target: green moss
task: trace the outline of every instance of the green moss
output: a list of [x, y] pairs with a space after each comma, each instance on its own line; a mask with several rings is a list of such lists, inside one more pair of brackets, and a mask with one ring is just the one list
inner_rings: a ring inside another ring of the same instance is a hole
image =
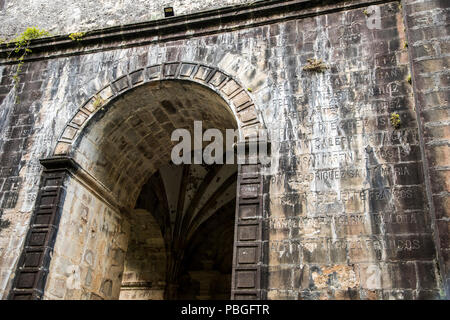
[[394, 112], [392, 114], [391, 112], [390, 120], [391, 124], [395, 129], [399, 129], [401, 125], [401, 121], [400, 116], [398, 113]]
[[69, 38], [73, 41], [81, 41], [83, 37], [84, 37], [86, 33], [84, 32], [77, 32], [69, 34]]
[[[12, 53], [20, 54], [19, 58], [14, 58], [20, 63], [18, 63], [16, 71], [13, 77], [14, 88], [17, 89], [20, 81], [19, 73], [21, 72], [24, 62], [25, 57], [33, 51], [29, 47], [32, 40], [51, 35], [47, 31], [38, 29], [37, 27], [29, 27], [17, 37], [11, 41], [6, 44], [15, 44], [14, 50], [10, 53], [8, 57], [11, 57]], [[18, 103], [18, 98], [16, 94], [16, 103]]]
[[328, 69], [328, 68], [325, 64], [321, 59], [312, 58], [307, 60], [308, 62], [303, 68], [303, 70], [308, 71], [321, 73]]
[[412, 84], [412, 78], [410, 74], [406, 77], [408, 78], [406, 79], [409, 84]]

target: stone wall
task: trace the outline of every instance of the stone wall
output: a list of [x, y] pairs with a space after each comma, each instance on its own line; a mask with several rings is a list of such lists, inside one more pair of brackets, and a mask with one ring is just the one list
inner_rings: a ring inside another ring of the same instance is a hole
[[[375, 7], [298, 21], [278, 28], [308, 30], [296, 36], [296, 43], [302, 40], [299, 60], [292, 59], [281, 74], [292, 93], [284, 101], [287, 115], [283, 134], [277, 144], [279, 173], [273, 175], [268, 203], [269, 249], [270, 250], [268, 298], [319, 299], [392, 299], [408, 299], [438, 296], [435, 275], [437, 271], [429, 214], [426, 207], [418, 133], [411, 86], [407, 81], [409, 69], [402, 13], [397, 2]], [[294, 60], [303, 67], [309, 57], [317, 57], [326, 61], [330, 69], [322, 74], [302, 71], [299, 75]], [[381, 27], [368, 23], [377, 10], [381, 11]], [[399, 114], [401, 121], [399, 129], [393, 126], [390, 119], [393, 114]], [[289, 47], [289, 38], [284, 41], [284, 50], [296, 52], [296, 46]], [[274, 39], [282, 39], [281, 32], [274, 28]]]
[[439, 253], [441, 271], [445, 285], [448, 291], [450, 284], [450, 250], [449, 225], [450, 210], [449, 193], [450, 189], [449, 180], [449, 142], [450, 134], [449, 130], [450, 56], [450, 43], [449, 24], [450, 8], [448, 2], [439, 0], [422, 1], [405, 1], [404, 12], [408, 29], [408, 46], [411, 57], [411, 61], [419, 125], [421, 129], [421, 142], [426, 175], [427, 194], [433, 223], [434, 236]]
[[89, 299], [93, 300], [106, 299], [118, 299], [119, 297], [122, 280], [125, 256], [128, 246], [128, 241], [130, 233], [130, 223], [125, 215], [119, 212], [100, 197], [95, 197], [90, 189], [75, 179], [71, 179], [67, 189], [67, 193], [59, 227], [60, 233], [65, 235], [57, 239], [53, 253], [46, 285], [44, 299]]
[[164, 299], [164, 292], [166, 284], [166, 251], [163, 237], [156, 221], [148, 210], [138, 209], [132, 212], [130, 219], [131, 229], [129, 242], [127, 251], [123, 273], [123, 277], [120, 294], [120, 299], [125, 300], [160, 300]]
[[[70, 47], [56, 46], [47, 52], [35, 50], [34, 61], [27, 61], [20, 76], [19, 100], [16, 104], [11, 80], [16, 67], [4, 58], [0, 65], [1, 186], [0, 273], [0, 296], [5, 298], [20, 254], [39, 183], [40, 169], [38, 158], [50, 157], [65, 126], [82, 105], [112, 81], [141, 68], [166, 62], [187, 61], [216, 66], [239, 81], [251, 97], [264, 124], [272, 133], [272, 161], [269, 170], [265, 172], [264, 211], [267, 238], [265, 256], [267, 271], [263, 276], [268, 299], [438, 299], [442, 297], [439, 271], [447, 273], [441, 266], [448, 260], [447, 185], [448, 149], [446, 120], [448, 103], [447, 74], [444, 68], [448, 66], [446, 28], [448, 22], [443, 17], [444, 1], [408, 1], [401, 6], [395, 1], [366, 8], [366, 0], [310, 8], [291, 7], [291, 11], [279, 11], [242, 22], [230, 21], [195, 27], [187, 34], [173, 31], [177, 39], [164, 39], [145, 36], [128, 47], [120, 36], [107, 44], [89, 42]], [[320, 73], [305, 69], [309, 59], [321, 59], [327, 69]], [[394, 127], [390, 119], [393, 113], [400, 116], [400, 127]], [[59, 234], [58, 243], [63, 243], [64, 234]]]
[[164, 18], [164, 7], [173, 7], [176, 16], [183, 15], [230, 6], [234, 6], [251, 3], [261, 2], [252, 0], [224, 0], [220, 1], [206, 0], [191, 1], [185, 0], [102, 0], [91, 1], [87, 0], [71, 2], [60, 0], [50, 1], [36, 0], [0, 0], [0, 21], [2, 21], [2, 28], [0, 32], [0, 38], [10, 39], [24, 31], [28, 27], [36, 26], [41, 29], [45, 29], [54, 35], [66, 34], [103, 28]]
[[[19, 256], [28, 227], [31, 213], [36, 199], [40, 177], [41, 167], [39, 160], [44, 154], [43, 148], [48, 148], [49, 140], [45, 135], [36, 135], [42, 128], [40, 109], [42, 105], [39, 101], [43, 95], [41, 88], [47, 73], [46, 62], [42, 62], [31, 65], [27, 65], [22, 72], [18, 91], [23, 92], [21, 103], [15, 104], [11, 91], [12, 78], [10, 73], [12, 69], [2, 66], [0, 71], [2, 75], [0, 89], [0, 116], [1, 135], [0, 142], [0, 186], [0, 209], [1, 213], [0, 220], [0, 275], [1, 280], [0, 295], [4, 294], [13, 269]], [[40, 148], [31, 149], [32, 144], [41, 144]], [[21, 189], [29, 192], [20, 192]]]

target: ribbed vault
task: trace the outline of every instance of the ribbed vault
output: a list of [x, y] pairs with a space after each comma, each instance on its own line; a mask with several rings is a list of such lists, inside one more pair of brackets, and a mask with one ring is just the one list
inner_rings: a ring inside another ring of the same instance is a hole
[[[130, 298], [130, 287], [145, 289], [149, 298], [185, 299], [230, 298], [232, 252], [237, 169], [236, 165], [185, 165], [181, 166], [169, 165], [161, 168], [144, 184], [136, 205], [136, 211], [142, 214], [132, 223], [131, 232], [135, 239], [130, 242], [125, 266], [123, 286], [128, 293], [122, 297]], [[152, 237], [150, 230], [160, 230], [160, 239], [157, 231]], [[152, 274], [147, 273], [147, 270], [154, 270]], [[161, 261], [160, 257], [166, 257], [165, 261]], [[143, 215], [144, 211], [147, 215], [147, 220]]]

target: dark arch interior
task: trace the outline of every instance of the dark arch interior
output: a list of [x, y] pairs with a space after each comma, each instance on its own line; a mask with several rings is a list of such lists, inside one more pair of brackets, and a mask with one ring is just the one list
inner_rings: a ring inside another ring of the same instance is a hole
[[231, 280], [234, 227], [235, 200], [233, 200], [218, 212], [216, 217], [210, 218], [196, 235], [186, 255], [185, 266], [180, 275], [179, 284], [178, 298], [183, 299], [214, 299], [225, 300], [230, 298], [231, 292]]
[[138, 199], [135, 212], [140, 218], [132, 218], [131, 235], [122, 284], [121, 299], [187, 299], [191, 300], [218, 299], [229, 299], [231, 292], [231, 272], [233, 248], [236, 179], [236, 165], [168, 165], [157, 171], [143, 187]]
[[214, 128], [223, 131], [237, 128], [236, 121], [226, 102], [214, 91], [193, 82], [176, 80], [166, 80], [158, 82], [146, 84], [127, 92], [107, 105], [91, 119], [83, 135], [76, 145], [75, 160], [104, 186], [111, 191], [121, 209], [130, 213], [130, 230], [119, 298], [124, 299], [229, 299], [230, 295], [237, 171], [237, 165], [197, 164], [175, 165], [170, 162], [171, 149], [177, 142], [171, 142], [171, 133], [178, 128], [184, 128], [193, 133], [193, 121], [202, 121], [203, 130]]
[[162, 80], [164, 81], [146, 83], [125, 93], [101, 108], [89, 122], [75, 144], [74, 155], [75, 160], [113, 193], [122, 207], [133, 209], [142, 187], [158, 169], [170, 163], [172, 149], [178, 142], [171, 141], [171, 135], [174, 130], [182, 128], [187, 129], [194, 137], [194, 121], [201, 121], [203, 130], [215, 128], [225, 133], [225, 129], [237, 129], [236, 120], [228, 104], [213, 90], [194, 82], [182, 80]]

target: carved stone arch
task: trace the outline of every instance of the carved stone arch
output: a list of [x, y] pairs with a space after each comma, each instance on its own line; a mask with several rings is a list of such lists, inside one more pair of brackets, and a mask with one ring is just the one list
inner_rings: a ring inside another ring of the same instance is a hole
[[[212, 90], [220, 96], [230, 108], [237, 122], [241, 143], [245, 145], [254, 142], [257, 129], [264, 129], [264, 123], [253, 101], [250, 93], [235, 79], [217, 68], [193, 62], [167, 62], [138, 69], [111, 82], [87, 100], [76, 112], [64, 128], [56, 144], [52, 157], [40, 160], [44, 170], [41, 177], [41, 183], [28, 233], [9, 296], [10, 299], [42, 299], [50, 270], [50, 264], [64, 209], [64, 204], [69, 183], [73, 178], [102, 199], [112, 209], [118, 207], [113, 194], [71, 158], [77, 151], [75, 146], [89, 122], [100, 109], [107, 107], [109, 102], [131, 90], [147, 83], [168, 80], [182, 80], [194, 82]], [[250, 163], [246, 161], [238, 166], [234, 244], [233, 254], [231, 299], [264, 299], [266, 291], [265, 270], [267, 266], [267, 240], [263, 231], [263, 186], [262, 163]]]
[[114, 80], [87, 100], [75, 113], [69, 122], [65, 126], [53, 152], [53, 156], [69, 155], [73, 145], [89, 121], [100, 108], [100, 104], [105, 105], [110, 101], [117, 97], [134, 88], [153, 81], [172, 80], [184, 80], [196, 82], [211, 89], [220, 95], [229, 105], [237, 121], [241, 141], [254, 136], [256, 130], [264, 128], [264, 123], [254, 103], [248, 90], [244, 88], [238, 81], [218, 68], [192, 62], [169, 62], [161, 64], [152, 65], [133, 71]]

